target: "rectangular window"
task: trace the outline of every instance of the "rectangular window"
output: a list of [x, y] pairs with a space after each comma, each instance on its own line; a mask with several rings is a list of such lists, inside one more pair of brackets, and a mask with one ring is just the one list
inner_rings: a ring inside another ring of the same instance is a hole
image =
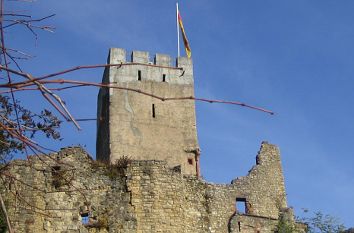
[[141, 70], [138, 70], [138, 81], [141, 81]]
[[247, 198], [236, 198], [236, 210], [238, 214], [247, 214], [246, 199]]
[[61, 167], [59, 166], [53, 166], [52, 169], [52, 174], [53, 176], [58, 175], [61, 169]]
[[87, 225], [89, 222], [89, 214], [87, 213], [83, 214], [81, 214], [82, 222], [83, 225]]
[[188, 158], [188, 164], [193, 165], [193, 159], [192, 158]]
[[65, 180], [63, 178], [63, 173], [64, 175], [63, 171], [62, 171], [60, 166], [54, 166], [51, 168], [52, 178], [52, 185], [57, 189], [61, 187], [61, 186], [65, 184]]

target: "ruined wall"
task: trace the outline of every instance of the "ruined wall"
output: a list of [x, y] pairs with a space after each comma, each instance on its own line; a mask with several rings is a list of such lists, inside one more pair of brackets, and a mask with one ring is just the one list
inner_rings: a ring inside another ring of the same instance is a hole
[[253, 215], [262, 216], [268, 216], [272, 218], [278, 218], [279, 208], [286, 207], [286, 195], [283, 175], [280, 158], [280, 154], [279, 150], [276, 146], [263, 142], [256, 158], [256, 165], [252, 167], [247, 176], [238, 178], [232, 181], [232, 184], [237, 187], [237, 194], [238, 198], [245, 198], [248, 205], [248, 213]]
[[[10, 218], [16, 233], [44, 233], [103, 232], [136, 232], [136, 221], [130, 201], [130, 195], [127, 191], [124, 176], [117, 175], [111, 179], [110, 173], [105, 167], [91, 159], [82, 148], [66, 148], [57, 153], [46, 156], [33, 156], [26, 160], [13, 161], [2, 177], [4, 182], [1, 190], [4, 194]], [[87, 206], [93, 208], [97, 221], [96, 226], [86, 227], [82, 225], [80, 211]]]
[[[136, 233], [159, 232], [188, 232], [192, 233], [213, 232], [217, 233], [230, 232], [272, 232], [276, 225], [280, 209], [286, 208], [285, 191], [278, 149], [272, 145], [263, 142], [257, 158], [257, 162], [248, 175], [235, 180], [229, 185], [216, 184], [208, 183], [193, 176], [185, 176], [178, 170], [170, 169], [165, 161], [131, 161], [125, 168], [124, 164], [119, 168], [113, 168], [93, 161], [81, 148], [68, 148], [50, 156], [32, 157], [27, 161], [14, 161], [8, 169], [3, 178], [6, 182], [2, 191], [5, 195], [12, 222], [17, 232], [102, 232], [132, 232]], [[85, 226], [81, 223], [81, 212], [84, 207], [90, 207], [96, 219], [93, 225]], [[235, 209], [235, 202], [239, 197], [246, 201], [247, 208], [246, 213], [242, 214]]]
[[[270, 232], [275, 227], [279, 214], [279, 210], [287, 207], [284, 183], [281, 167], [279, 151], [275, 146], [263, 142], [257, 157], [257, 163], [250, 171], [248, 175], [235, 180], [229, 185], [218, 185], [205, 182], [194, 177], [186, 177], [166, 168], [164, 162], [148, 161], [135, 162], [127, 169], [127, 186], [132, 195], [132, 200], [138, 224], [136, 229], [146, 232], [156, 232], [168, 228], [170, 232], [240, 232], [258, 232], [254, 229], [260, 229], [264, 232]], [[240, 215], [235, 208], [236, 199], [243, 199], [246, 203], [246, 213]], [[159, 224], [151, 226], [150, 222], [158, 222]], [[237, 228], [233, 227], [236, 223]]]
[[[131, 91], [101, 88], [98, 102], [98, 118], [103, 123], [99, 123], [98, 131], [97, 158], [102, 161], [108, 159], [113, 162], [124, 155], [139, 160], [165, 160], [170, 167], [179, 166], [184, 174], [197, 174], [196, 153], [199, 148], [197, 138], [196, 128], [195, 105], [194, 100], [162, 101], [155, 98]], [[156, 54], [154, 62], [150, 62], [148, 52], [133, 51], [131, 62], [126, 62], [126, 53], [124, 49], [111, 48], [109, 58], [109, 64], [125, 64], [118, 67], [111, 67], [106, 69], [103, 80], [106, 83], [114, 83], [120, 87], [131, 88], [164, 98], [175, 97], [187, 97], [194, 96], [193, 73], [192, 63], [190, 59], [181, 57], [177, 59], [177, 66], [171, 66], [171, 59], [168, 55]], [[109, 111], [104, 110], [109, 107]]]

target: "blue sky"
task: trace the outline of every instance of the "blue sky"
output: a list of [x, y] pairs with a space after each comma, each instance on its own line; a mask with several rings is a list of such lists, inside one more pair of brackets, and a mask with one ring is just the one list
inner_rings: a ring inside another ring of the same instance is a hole
[[[235, 177], [245, 175], [255, 162], [255, 157], [262, 141], [266, 141], [278, 145], [281, 151], [289, 205], [294, 207], [297, 214], [301, 214], [301, 208], [324, 212], [340, 218], [348, 227], [353, 226], [354, 186], [353, 158], [354, 148], [354, 64], [354, 2], [350, 0], [335, 1], [331, 0], [270, 0], [230, 1], [180, 0], [180, 9], [192, 50], [194, 66], [196, 96], [201, 97], [240, 101], [270, 109], [277, 113], [273, 116], [236, 106], [196, 103], [198, 135], [202, 153], [202, 173], [205, 179], [212, 182], [228, 183]], [[120, 1], [114, 0], [89, 0], [85, 1], [65, 0], [39, 0], [34, 3], [7, 3], [10, 9], [21, 8], [35, 16], [40, 17], [55, 13], [56, 17], [45, 22], [57, 27], [54, 34], [39, 31], [39, 38], [36, 42], [31, 34], [19, 27], [14, 28], [6, 33], [6, 39], [9, 47], [21, 49], [37, 57], [22, 64], [23, 68], [34, 75], [40, 75], [79, 65], [105, 63], [109, 47], [120, 47], [130, 50], [150, 51], [151, 57], [157, 52], [176, 55], [175, 1], [165, 0], [146, 1], [138, 0]], [[60, 93], [76, 118], [96, 117], [97, 88], [83, 88]], [[83, 130], [79, 132], [70, 124], [64, 124], [62, 130], [63, 142], [42, 142], [55, 149], [69, 145], [82, 144], [94, 157], [96, 127], [95, 122], [81, 123]], [[72, 73], [63, 77], [73, 79], [100, 82], [103, 70], [91, 70]], [[46, 106], [40, 97], [32, 93], [16, 94], [26, 105], [35, 110]]]

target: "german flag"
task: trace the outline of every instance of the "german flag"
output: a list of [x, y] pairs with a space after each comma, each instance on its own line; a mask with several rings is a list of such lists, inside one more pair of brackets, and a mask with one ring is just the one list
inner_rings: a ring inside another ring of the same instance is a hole
[[190, 58], [191, 56], [191, 51], [189, 43], [185, 32], [183, 24], [181, 14], [180, 16], [179, 10], [177, 11], [178, 17], [178, 21], [182, 34], [184, 44], [187, 57]]

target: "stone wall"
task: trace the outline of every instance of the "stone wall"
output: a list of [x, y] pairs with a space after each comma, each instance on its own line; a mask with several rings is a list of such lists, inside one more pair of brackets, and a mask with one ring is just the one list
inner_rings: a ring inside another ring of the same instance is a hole
[[[180, 166], [183, 173], [197, 175], [198, 152], [199, 148], [197, 138], [195, 108], [194, 100], [185, 100], [163, 101], [137, 92], [124, 90], [101, 88], [98, 99], [98, 113], [97, 156], [98, 160], [108, 160], [113, 162], [123, 155], [128, 156], [136, 160], [162, 160], [167, 161], [169, 167]], [[122, 66], [115, 66], [107, 68], [104, 73], [103, 82], [117, 85], [121, 87], [128, 88], [165, 98], [194, 97], [194, 86], [192, 60], [183, 57], [177, 58], [177, 66], [171, 65], [171, 59], [169, 55], [156, 54], [154, 61], [150, 63], [149, 52], [133, 51], [131, 61], [126, 61], [126, 53], [124, 49], [111, 48], [107, 64], [122, 64]]]
[[[5, 182], [3, 191], [5, 195], [11, 221], [16, 232], [32, 232], [37, 233], [48, 232], [52, 233], [57, 232], [63, 233], [82, 232], [136, 232], [136, 221], [133, 209], [130, 203], [130, 194], [126, 190], [125, 178], [122, 176], [110, 177], [109, 172], [104, 165], [100, 164], [95, 161], [80, 148], [67, 148], [49, 156], [33, 156], [26, 160], [19, 160], [12, 162], [10, 166], [2, 177]], [[87, 206], [93, 208], [97, 219], [97, 227], [86, 227], [82, 225], [80, 211]], [[108, 229], [115, 229], [114, 231]]]
[[[132, 205], [134, 206], [138, 224], [137, 229], [143, 232], [156, 232], [163, 231], [167, 226], [170, 232], [238, 232], [239, 228], [232, 230], [233, 222], [240, 222], [243, 232], [255, 232], [250, 229], [254, 226], [263, 230], [262, 232], [269, 232], [276, 225], [279, 214], [279, 210], [287, 207], [284, 183], [281, 167], [279, 152], [275, 146], [263, 142], [257, 157], [257, 162], [247, 176], [236, 179], [229, 185], [218, 185], [205, 182], [194, 177], [187, 177], [166, 168], [166, 163], [154, 161], [136, 161], [127, 169], [127, 186], [132, 195]], [[235, 203], [237, 199], [245, 200], [246, 212], [242, 215], [237, 212]], [[160, 223], [156, 225], [148, 224], [152, 222]]]
[[[145, 161], [120, 161], [120, 166], [109, 166], [94, 161], [80, 148], [67, 148], [49, 156], [34, 156], [26, 160], [20, 160], [12, 162], [2, 177], [5, 182], [2, 191], [5, 195], [12, 223], [17, 232], [59, 232], [63, 233], [76, 232], [132, 232], [136, 233], [159, 232], [188, 232], [192, 233], [213, 232], [217, 233], [228, 232], [273, 232], [277, 223], [280, 209], [286, 208], [285, 190], [278, 149], [274, 146], [263, 142], [256, 159], [256, 165], [252, 168], [247, 176], [233, 180], [231, 184], [212, 184], [193, 176], [183, 175], [179, 169], [171, 169], [166, 162], [153, 160]], [[88, 209], [92, 217], [89, 224], [84, 226], [82, 222], [82, 214]], [[246, 212], [242, 213], [234, 207], [236, 200], [243, 200], [246, 207]]]

